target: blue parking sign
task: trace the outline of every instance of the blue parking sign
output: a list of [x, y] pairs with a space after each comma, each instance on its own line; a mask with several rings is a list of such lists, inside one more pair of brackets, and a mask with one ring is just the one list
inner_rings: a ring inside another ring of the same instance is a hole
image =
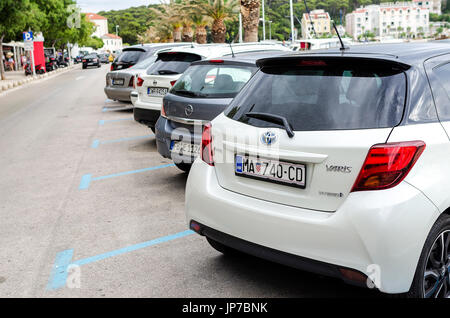
[[33, 39], [33, 32], [31, 31], [27, 32], [23, 32], [23, 39], [25, 42], [28, 41], [32, 41]]

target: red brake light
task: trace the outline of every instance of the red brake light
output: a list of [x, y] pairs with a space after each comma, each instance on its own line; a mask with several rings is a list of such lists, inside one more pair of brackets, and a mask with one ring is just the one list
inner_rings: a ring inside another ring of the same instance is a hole
[[113, 64], [111, 64], [110, 69], [110, 71], [113, 71], [114, 69]]
[[405, 178], [420, 156], [423, 152], [426, 146], [423, 141], [412, 141], [406, 142], [381, 144], [375, 145], [371, 147], [358, 177], [353, 187], [352, 192], [360, 191], [388, 189], [396, 186]]
[[166, 117], [165, 105], [164, 101], [163, 104], [161, 108], [161, 115], [162, 117]]
[[134, 79], [133, 75], [130, 79], [129, 83], [129, 87], [134, 87]]
[[137, 86], [140, 87], [143, 85], [144, 81], [141, 77], [138, 77], [137, 80]]
[[82, 60], [83, 63], [87, 61], [86, 60]]
[[178, 80], [172, 80], [174, 81], [170, 81], [171, 86], [174, 86], [177, 81]]
[[204, 125], [202, 136], [201, 147], [201, 159], [206, 163], [211, 166], [214, 166], [214, 163], [212, 145], [211, 125], [212, 124], [208, 123]]
[[224, 60], [216, 59], [215, 60], [211, 60], [208, 62], [213, 63], [224, 63]]
[[325, 66], [327, 65], [325, 61], [321, 60], [302, 60], [297, 64], [300, 66]]

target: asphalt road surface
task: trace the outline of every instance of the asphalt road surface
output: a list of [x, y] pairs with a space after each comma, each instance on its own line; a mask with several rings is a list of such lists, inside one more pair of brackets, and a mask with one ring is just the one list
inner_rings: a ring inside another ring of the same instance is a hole
[[186, 175], [157, 154], [153, 132], [132, 120], [132, 111], [122, 109], [130, 106], [107, 100], [103, 92], [108, 65], [99, 69], [74, 70], [40, 82], [28, 85], [0, 96], [0, 297], [347, 297], [369, 297], [380, 296], [377, 292], [346, 285], [340, 281], [303, 272], [248, 256], [226, 257], [212, 249], [203, 238], [188, 231], [184, 215], [184, 191]]

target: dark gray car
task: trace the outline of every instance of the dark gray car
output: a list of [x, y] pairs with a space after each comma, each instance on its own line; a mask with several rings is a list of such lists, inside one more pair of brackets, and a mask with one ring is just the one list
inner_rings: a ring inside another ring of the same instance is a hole
[[178, 168], [184, 171], [188, 171], [199, 152], [203, 125], [212, 120], [223, 111], [256, 71], [257, 71], [256, 60], [261, 58], [283, 54], [283, 52], [273, 51], [269, 52], [257, 52], [237, 54], [233, 57], [205, 60], [192, 63], [163, 100], [162, 112], [156, 124], [156, 138], [158, 151], [163, 157], [172, 159]]

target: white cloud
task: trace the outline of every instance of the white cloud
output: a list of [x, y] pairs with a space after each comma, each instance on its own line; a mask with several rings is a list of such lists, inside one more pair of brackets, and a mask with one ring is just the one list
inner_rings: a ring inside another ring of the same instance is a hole
[[100, 11], [104, 11], [125, 9], [131, 7], [160, 3], [160, 0], [77, 0], [77, 4], [82, 10], [82, 12], [92, 12], [96, 13]]

